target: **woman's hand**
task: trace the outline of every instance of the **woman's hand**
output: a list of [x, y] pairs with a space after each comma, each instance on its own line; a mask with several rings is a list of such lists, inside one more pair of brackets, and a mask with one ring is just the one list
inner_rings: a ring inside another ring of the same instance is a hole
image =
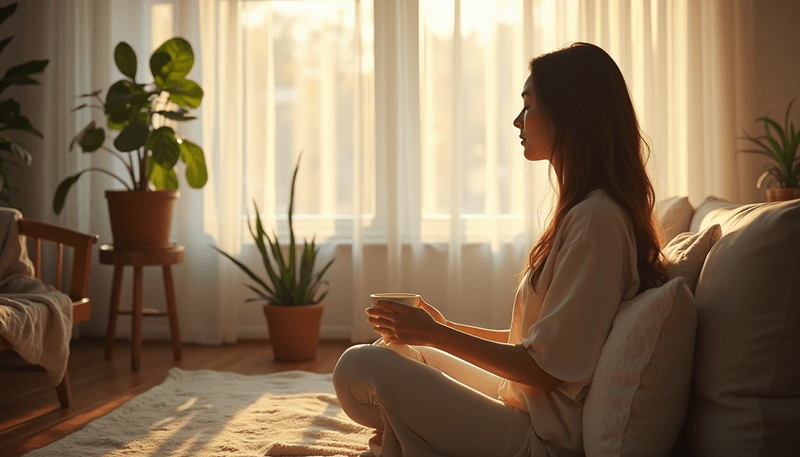
[[417, 308], [384, 300], [377, 300], [374, 306], [367, 308], [368, 322], [373, 325], [375, 332], [381, 335], [385, 342], [414, 345], [430, 345], [435, 341], [440, 331], [446, 323], [443, 316], [434, 308], [427, 304], [423, 305], [433, 310], [433, 314], [426, 308]]
[[441, 312], [426, 302], [420, 297], [419, 301], [420, 307], [426, 311], [435, 321], [443, 325], [448, 325], [448, 322]]

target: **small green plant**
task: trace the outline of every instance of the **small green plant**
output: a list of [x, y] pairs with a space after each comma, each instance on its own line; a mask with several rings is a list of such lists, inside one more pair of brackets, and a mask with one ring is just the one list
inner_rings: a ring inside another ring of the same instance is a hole
[[228, 258], [247, 274], [259, 286], [245, 285], [258, 295], [246, 301], [266, 301], [274, 305], [291, 306], [320, 303], [324, 298], [328, 290], [320, 291], [320, 287], [329, 283], [321, 280], [335, 259], [331, 259], [319, 272], [314, 273], [314, 266], [318, 252], [313, 239], [309, 242], [304, 240], [299, 266], [297, 260], [297, 250], [292, 222], [295, 185], [300, 162], [299, 156], [292, 178], [288, 214], [289, 235], [288, 260], [283, 256], [276, 232], [271, 239], [264, 231], [258, 209], [254, 202], [256, 216], [255, 231], [248, 220], [248, 227], [252, 237], [261, 254], [262, 259], [268, 278], [262, 279], [249, 268], [229, 254], [212, 245], [213, 248]]
[[[0, 137], [0, 192], [0, 203], [21, 210], [12, 194], [19, 191], [14, 185], [14, 177], [11, 166], [21, 168], [22, 164], [30, 166], [32, 162], [32, 156], [21, 142], [6, 135], [4, 131], [15, 130], [30, 133], [40, 138], [44, 137], [36, 128], [32, 126], [28, 118], [22, 115], [20, 104], [11, 97], [0, 101], [0, 131], [4, 132]], [[45, 60], [31, 60], [8, 69], [0, 82], [0, 93], [12, 85], [36, 85], [40, 83], [30, 76], [43, 72], [49, 61]], [[17, 2], [0, 8], [0, 24], [4, 23], [16, 10]], [[8, 37], [0, 42], [0, 52], [5, 49], [14, 37]]]
[[789, 113], [794, 100], [788, 105], [785, 115], [784, 127], [782, 127], [775, 121], [767, 116], [760, 117], [754, 122], [764, 122], [765, 134], [756, 138], [745, 133], [745, 138], [759, 147], [761, 149], [746, 149], [739, 152], [755, 153], [765, 155], [776, 163], [766, 165], [764, 173], [758, 178], [757, 187], [761, 188], [765, 178], [772, 177], [779, 187], [786, 188], [797, 187], [800, 180], [800, 157], [797, 153], [800, 142], [800, 132], [795, 131], [793, 123], [789, 123]]
[[108, 170], [92, 167], [64, 179], [56, 190], [53, 203], [53, 211], [58, 215], [63, 208], [69, 190], [85, 172], [94, 171], [108, 174], [132, 191], [149, 191], [151, 182], [156, 189], [178, 189], [178, 180], [174, 169], [179, 159], [186, 164], [186, 180], [192, 188], [203, 188], [208, 178], [204, 154], [201, 147], [176, 134], [167, 121], [189, 121], [197, 118], [188, 115], [190, 109], [198, 108], [202, 100], [203, 90], [196, 82], [185, 78], [194, 64], [194, 55], [190, 44], [182, 38], [171, 38], [155, 50], [148, 63], [155, 82], [144, 84], [136, 81], [137, 57], [129, 43], [121, 42], [115, 47], [114, 59], [118, 69], [126, 77], [112, 84], [107, 91], [105, 102], [101, 99], [99, 90], [78, 97], [99, 101], [100, 105], [90, 102], [79, 105], [73, 111], [86, 108], [100, 108], [107, 118], [106, 127], [120, 132], [113, 141], [114, 150], [105, 145], [107, 135], [104, 128], [92, 121], [70, 142], [69, 151], [77, 144], [84, 153], [93, 153], [101, 149], [120, 159], [126, 166], [130, 182]]

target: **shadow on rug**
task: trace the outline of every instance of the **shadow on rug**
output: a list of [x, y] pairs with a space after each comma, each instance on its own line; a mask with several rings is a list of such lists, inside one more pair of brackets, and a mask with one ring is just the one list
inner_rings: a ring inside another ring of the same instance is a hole
[[350, 420], [343, 412], [334, 393], [329, 374], [320, 374], [298, 371], [252, 376], [206, 370], [187, 371], [172, 367], [163, 383], [139, 395], [110, 413], [87, 424], [84, 428], [45, 447], [29, 453], [25, 457], [64, 456], [218, 456], [358, 456], [365, 451], [373, 431]]

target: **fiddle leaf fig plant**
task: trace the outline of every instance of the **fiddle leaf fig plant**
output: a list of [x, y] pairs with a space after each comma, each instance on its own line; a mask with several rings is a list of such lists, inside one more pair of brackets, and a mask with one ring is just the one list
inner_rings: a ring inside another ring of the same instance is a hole
[[[62, 211], [69, 190], [84, 173], [91, 171], [104, 173], [113, 177], [131, 191], [147, 191], [154, 189], [178, 189], [178, 179], [175, 169], [179, 160], [186, 164], [185, 177], [192, 188], [203, 188], [208, 177], [203, 148], [180, 135], [174, 130], [175, 123], [197, 119], [189, 114], [202, 103], [203, 91], [197, 82], [186, 78], [194, 63], [192, 46], [182, 38], [176, 37], [165, 42], [150, 56], [149, 67], [154, 82], [143, 83], [136, 80], [138, 65], [136, 53], [129, 44], [121, 41], [114, 49], [114, 60], [118, 69], [125, 77], [109, 87], [104, 101], [99, 90], [78, 97], [89, 100], [75, 108], [73, 112], [82, 109], [100, 109], [106, 117], [105, 127], [92, 120], [74, 137], [69, 146], [71, 152], [77, 144], [84, 153], [108, 152], [124, 163], [127, 173], [126, 180], [112, 171], [101, 168], [91, 167], [65, 179], [57, 187], [52, 208], [57, 215]], [[113, 149], [107, 145], [107, 130], [118, 131], [112, 142]]]
[[[14, 130], [28, 133], [43, 139], [42, 134], [32, 125], [27, 117], [21, 114], [21, 105], [11, 97], [0, 100], [0, 145], [0, 203], [21, 210], [13, 195], [18, 190], [14, 185], [14, 175], [11, 167], [31, 166], [32, 156], [22, 142], [7, 135], [8, 131]], [[37, 85], [40, 83], [30, 76], [43, 72], [49, 62], [48, 60], [31, 60], [8, 69], [0, 82], [0, 94], [12, 85]], [[16, 2], [0, 8], [0, 25], [15, 13], [17, 6]], [[12, 40], [13, 36], [0, 41], [0, 54]]]
[[245, 285], [257, 295], [245, 301], [265, 301], [277, 306], [293, 306], [320, 303], [327, 294], [327, 290], [323, 291], [319, 289], [328, 282], [321, 280], [335, 259], [330, 260], [322, 269], [315, 273], [314, 267], [319, 250], [312, 239], [310, 243], [304, 240], [301, 255], [298, 263], [296, 246], [292, 220], [293, 216], [294, 191], [300, 160], [299, 156], [291, 183], [290, 200], [288, 214], [289, 235], [288, 258], [284, 257], [276, 233], [271, 239], [263, 228], [258, 208], [254, 203], [256, 217], [255, 230], [248, 220], [249, 231], [260, 252], [262, 261], [267, 274], [266, 278], [260, 277], [249, 268], [231, 255], [212, 245], [212, 247], [232, 261], [255, 282], [257, 286]]
[[745, 138], [756, 145], [759, 149], [746, 149], [739, 152], [756, 153], [769, 157], [775, 163], [766, 165], [765, 170], [758, 179], [757, 186], [760, 189], [765, 179], [770, 177], [782, 188], [798, 187], [800, 182], [800, 155], [798, 155], [798, 147], [800, 147], [800, 131], [796, 131], [793, 123], [789, 123], [789, 113], [794, 100], [792, 100], [787, 107], [783, 127], [767, 116], [760, 117], [755, 121], [764, 123], [765, 134], [755, 138], [745, 133]]

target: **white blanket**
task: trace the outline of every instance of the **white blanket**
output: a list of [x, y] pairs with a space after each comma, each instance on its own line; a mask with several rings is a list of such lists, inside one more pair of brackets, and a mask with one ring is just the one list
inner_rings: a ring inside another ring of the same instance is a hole
[[60, 384], [66, 369], [69, 356], [69, 342], [72, 330], [72, 301], [68, 296], [34, 278], [34, 269], [28, 255], [24, 236], [19, 235], [17, 222], [22, 216], [19, 211], [9, 208], [0, 208], [0, 335], [8, 341], [13, 349], [26, 361], [43, 367], [54, 385]]

